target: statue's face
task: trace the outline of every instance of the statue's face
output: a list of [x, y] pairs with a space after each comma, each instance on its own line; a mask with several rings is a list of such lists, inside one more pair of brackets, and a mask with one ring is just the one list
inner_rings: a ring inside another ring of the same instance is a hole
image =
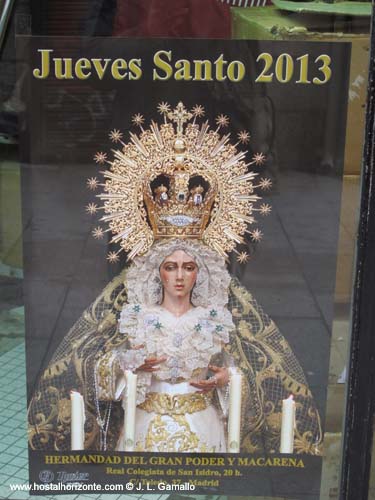
[[164, 291], [164, 295], [176, 298], [182, 298], [190, 295], [196, 281], [198, 272], [198, 266], [193, 258], [182, 250], [177, 250], [165, 258], [160, 267], [160, 276]]

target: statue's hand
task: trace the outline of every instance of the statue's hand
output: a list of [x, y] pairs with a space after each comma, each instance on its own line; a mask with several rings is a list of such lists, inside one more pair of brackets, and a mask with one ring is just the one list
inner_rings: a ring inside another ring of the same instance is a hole
[[136, 372], [137, 371], [153, 372], [158, 370], [159, 368], [156, 366], [164, 362], [168, 358], [164, 357], [160, 357], [160, 358], [155, 357], [151, 357], [145, 359], [143, 364], [137, 368]]
[[220, 388], [226, 386], [229, 381], [229, 373], [228, 369], [224, 367], [220, 367], [213, 365], [209, 365], [209, 369], [215, 374], [208, 379], [197, 382], [190, 382], [190, 386], [191, 385], [199, 390], [198, 393], [205, 393], [210, 391], [216, 388]]

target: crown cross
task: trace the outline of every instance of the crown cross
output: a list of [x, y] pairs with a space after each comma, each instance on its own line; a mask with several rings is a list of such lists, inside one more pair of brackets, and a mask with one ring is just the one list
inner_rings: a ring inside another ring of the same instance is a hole
[[168, 113], [168, 118], [172, 121], [176, 123], [177, 123], [177, 134], [180, 135], [183, 133], [183, 124], [190, 120], [192, 118], [193, 114], [187, 111], [185, 107], [182, 102], [179, 102], [174, 110]]

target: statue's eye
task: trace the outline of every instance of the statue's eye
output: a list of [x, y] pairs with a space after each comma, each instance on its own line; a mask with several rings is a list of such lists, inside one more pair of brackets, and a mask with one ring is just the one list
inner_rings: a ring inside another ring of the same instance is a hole
[[195, 270], [195, 266], [193, 265], [188, 265], [190, 266], [186, 266], [186, 270], [191, 272]]

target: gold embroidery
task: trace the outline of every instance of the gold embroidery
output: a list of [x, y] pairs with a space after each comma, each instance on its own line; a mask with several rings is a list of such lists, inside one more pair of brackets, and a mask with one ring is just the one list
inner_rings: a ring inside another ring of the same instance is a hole
[[[152, 420], [149, 426], [145, 440], [144, 451], [171, 452], [214, 452], [215, 448], [210, 449], [205, 443], [200, 441], [196, 433], [192, 432], [188, 423], [184, 415], [179, 415], [169, 416], [157, 415]], [[137, 448], [141, 447], [141, 443], [137, 443]]]
[[111, 399], [113, 391], [113, 378], [111, 358], [114, 355], [111, 351], [102, 356], [98, 363], [98, 378], [97, 382], [99, 391], [99, 399], [104, 399], [106, 398]]
[[54, 377], [60, 375], [68, 369], [69, 365], [70, 357], [66, 357], [56, 362], [51, 364], [45, 371], [43, 375], [44, 379], [49, 379]]
[[149, 393], [145, 401], [138, 406], [140, 408], [150, 413], [154, 412], [161, 415], [169, 415], [173, 416], [178, 415], [191, 414], [205, 409], [210, 405], [212, 397], [212, 393], [204, 394], [195, 393], [185, 394], [178, 394], [172, 395], [165, 393]]
[[294, 453], [299, 454], [303, 453], [315, 455], [319, 456], [322, 455], [322, 451], [321, 440], [319, 439], [314, 440], [314, 436], [311, 431], [307, 431], [303, 433], [299, 432], [298, 427], [295, 431], [294, 446]]
[[57, 419], [63, 423], [68, 424], [70, 424], [71, 416], [71, 403], [70, 399], [64, 398], [59, 400], [57, 406], [58, 410], [58, 414]]

